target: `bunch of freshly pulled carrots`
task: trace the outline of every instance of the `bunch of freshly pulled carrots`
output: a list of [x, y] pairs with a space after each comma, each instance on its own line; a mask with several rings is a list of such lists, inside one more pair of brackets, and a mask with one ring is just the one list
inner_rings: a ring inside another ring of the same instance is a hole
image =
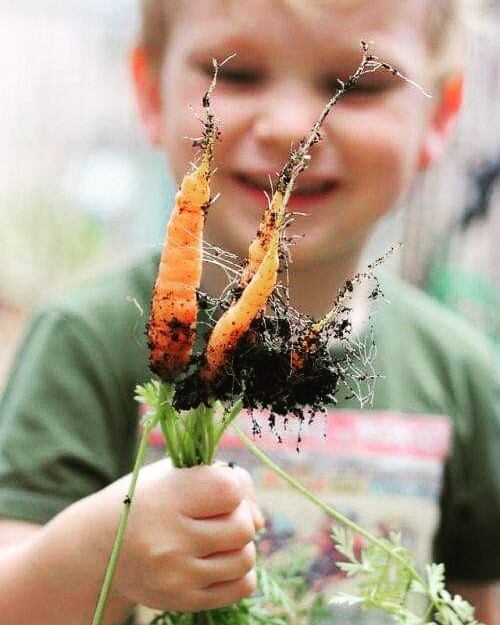
[[[310, 148], [320, 140], [320, 128], [335, 103], [366, 73], [383, 70], [408, 80], [394, 68], [369, 52], [366, 44], [362, 42], [363, 59], [357, 69], [329, 100], [311, 131], [291, 152], [287, 162], [279, 173], [273, 194], [268, 203], [255, 238], [250, 244], [247, 261], [235, 271], [223, 297], [213, 298], [199, 292], [204, 257], [203, 228], [211, 203], [210, 179], [218, 130], [210, 104], [219, 66], [214, 60], [214, 78], [202, 101], [205, 112], [203, 138], [195, 143], [202, 148], [197, 164], [182, 180], [169, 221], [153, 295], [147, 331], [151, 370], [160, 378], [137, 389], [137, 399], [148, 406], [132, 478], [92, 624], [100, 625], [118, 559], [137, 480], [150, 433], [159, 424], [164, 432], [168, 454], [176, 468], [212, 463], [223, 434], [243, 408], [268, 408], [272, 414], [291, 415], [303, 420], [306, 413], [310, 416], [334, 402], [339, 383], [348, 377], [348, 368], [343, 360], [332, 356], [329, 347], [331, 338], [341, 339], [349, 350], [348, 300], [354, 283], [372, 276], [371, 269], [384, 260], [377, 260], [363, 273], [346, 282], [329, 312], [317, 321], [290, 307], [286, 287], [278, 282], [280, 267], [288, 258], [285, 231], [292, 218], [286, 208], [297, 177], [308, 166]], [[441, 570], [429, 568], [428, 581], [416, 572], [410, 553], [403, 549], [396, 536], [386, 540], [376, 538], [313, 495], [277, 466], [236, 428], [245, 445], [262, 461], [347, 529], [347, 533], [336, 533], [333, 539], [341, 552], [349, 554], [350, 531], [360, 533], [369, 544], [362, 557], [385, 563], [379, 574], [400, 581], [397, 598], [371, 594], [354, 598], [362, 605], [379, 607], [391, 613], [399, 623], [428, 623], [428, 617], [443, 615], [447, 609], [455, 613], [459, 608], [433, 587], [441, 584]], [[241, 603], [208, 613], [198, 613], [186, 621], [186, 616], [167, 613], [155, 619], [154, 623], [225, 623], [239, 625], [254, 623], [251, 603]], [[428, 601], [427, 613], [420, 620], [405, 607], [410, 592], [424, 594]], [[207, 309], [211, 309], [209, 333], [200, 352], [196, 352], [199, 318]], [[473, 610], [449, 623], [474, 625]], [[271, 611], [266, 622], [274, 622]], [[372, 297], [379, 293], [377, 282]], [[374, 578], [375, 586], [385, 587]]]
[[[285, 228], [293, 220], [286, 208], [297, 177], [308, 165], [310, 148], [320, 140], [319, 130], [327, 115], [338, 99], [355, 84], [363, 74], [380, 68], [394, 70], [371, 55], [363, 43], [363, 61], [349, 81], [340, 84], [337, 92], [328, 103], [308, 136], [294, 149], [278, 176], [275, 191], [268, 203], [255, 238], [249, 246], [248, 258], [226, 291], [225, 299], [210, 301], [220, 315], [213, 324], [203, 353], [193, 354], [197, 336], [198, 301], [211, 299], [199, 292], [203, 259], [203, 226], [210, 204], [210, 176], [214, 147], [218, 132], [210, 107], [210, 95], [217, 77], [203, 98], [206, 114], [199, 164], [182, 181], [169, 222], [153, 296], [147, 333], [151, 368], [164, 382], [176, 382], [175, 406], [184, 409], [194, 408], [201, 403], [209, 405], [214, 398], [231, 402], [240, 397], [245, 408], [269, 408], [273, 413], [303, 416], [305, 407], [313, 414], [334, 401], [339, 382], [347, 376], [342, 363], [334, 361], [328, 348], [330, 338], [346, 338], [351, 330], [346, 315], [348, 308], [342, 306], [352, 288], [352, 281], [346, 283], [331, 311], [317, 322], [289, 306], [287, 289], [276, 281], [281, 266], [288, 258]], [[358, 281], [367, 274], [354, 277]]]

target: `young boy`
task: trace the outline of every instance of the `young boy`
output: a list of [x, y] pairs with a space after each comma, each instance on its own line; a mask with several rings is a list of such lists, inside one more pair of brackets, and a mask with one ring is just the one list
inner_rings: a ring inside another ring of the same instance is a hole
[[[310, 168], [302, 175], [289, 208], [311, 214], [297, 220], [290, 233], [305, 235], [294, 248], [289, 278], [293, 305], [318, 316], [329, 308], [345, 278], [356, 272], [366, 238], [379, 218], [388, 213], [420, 168], [427, 167], [439, 156], [458, 108], [450, 83], [434, 70], [445, 57], [454, 1], [397, 0], [302, 2], [195, 0], [177, 3], [145, 1], [143, 39], [133, 55], [133, 71], [142, 116], [150, 141], [163, 149], [178, 180], [194, 155], [187, 137], [199, 136], [199, 123], [187, 105], [198, 103], [211, 77], [211, 60], [238, 54], [221, 72], [213, 99], [223, 138], [216, 148], [215, 191], [222, 193], [206, 221], [206, 240], [244, 257], [262, 211], [268, 179], [285, 161], [290, 147], [307, 133], [337, 83], [359, 63], [359, 39], [373, 40], [376, 52], [420, 84], [435, 87], [433, 100], [387, 73], [371, 74], [337, 106], [323, 129], [324, 139], [313, 151]], [[1, 406], [0, 440], [0, 615], [10, 625], [89, 624], [121, 508], [136, 439], [138, 417], [133, 398], [134, 385], [149, 378], [146, 347], [133, 335], [138, 313], [126, 300], [133, 296], [146, 310], [159, 258], [155, 257], [45, 308], [35, 319], [16, 363]], [[480, 618], [493, 624], [492, 583], [500, 571], [498, 536], [500, 477], [494, 455], [498, 427], [494, 360], [479, 337], [413, 290], [388, 277], [383, 290], [392, 305], [381, 305], [374, 325], [378, 352], [375, 368], [386, 376], [378, 381], [373, 412], [363, 416], [353, 410], [354, 403], [339, 397], [340, 429], [319, 423], [305, 434], [309, 442], [321, 440], [326, 426], [334, 438], [298, 454], [284, 445], [279, 452], [325, 496], [357, 515], [357, 495], [370, 522], [383, 531], [395, 516], [401, 527], [417, 519], [407, 537], [424, 552], [418, 532], [434, 536], [435, 559], [445, 562], [449, 576], [477, 605]], [[105, 623], [122, 623], [138, 603], [161, 609], [191, 611], [221, 606], [251, 593], [255, 586], [253, 537], [264, 524], [248, 473], [222, 465], [175, 471], [162, 459], [142, 470]], [[305, 536], [314, 512], [296, 502], [269, 475], [256, 473], [268, 512], [296, 519], [289, 534]], [[319, 547], [310, 573], [316, 587], [324, 553], [323, 519], [314, 520], [319, 530], [308, 538]], [[202, 288], [216, 294], [224, 287], [224, 274], [207, 264]], [[439, 509], [435, 505], [450, 422], [454, 433]], [[360, 338], [366, 330], [366, 311], [355, 302]], [[228, 438], [226, 456], [239, 458], [239, 448]], [[274, 523], [269, 544], [287, 535]], [[344, 455], [355, 438], [360, 448]], [[387, 459], [393, 457], [397, 469], [387, 469]], [[345, 490], [355, 477], [358, 488]]]

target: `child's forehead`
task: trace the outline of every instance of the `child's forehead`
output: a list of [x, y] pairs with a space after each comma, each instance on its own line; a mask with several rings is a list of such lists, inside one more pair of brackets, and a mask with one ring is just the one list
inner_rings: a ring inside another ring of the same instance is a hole
[[358, 60], [360, 52], [359, 43], [361, 39], [373, 40], [377, 52], [396, 63], [405, 62], [405, 56], [415, 54], [415, 45], [423, 48], [425, 44], [425, 27], [428, 7], [427, 0], [191, 0], [185, 4], [183, 23], [194, 45], [209, 50], [218, 46], [226, 47], [228, 51], [241, 51], [247, 48], [254, 49], [262, 54], [295, 48], [304, 54], [329, 53], [343, 57], [350, 62]]
[[298, 28], [300, 32], [310, 32], [320, 37], [341, 38], [355, 31], [360, 35], [376, 32], [396, 32], [400, 30], [419, 30], [423, 35], [428, 11], [428, 0], [191, 0], [183, 5], [184, 24], [188, 23], [193, 30], [210, 36], [212, 27], [217, 27], [221, 30], [243, 31], [260, 38], [271, 37], [276, 34], [292, 36], [291, 26]]
[[428, 14], [429, 2], [438, 0], [191, 0], [183, 3], [183, 12], [193, 25], [202, 21], [206, 23], [223, 19], [248, 28], [265, 22], [272, 31], [280, 21], [288, 32], [291, 24], [305, 28], [335, 27], [336, 22], [343, 25], [350, 21], [355, 27], [380, 28], [385, 25], [412, 24], [416, 27], [423, 25]]

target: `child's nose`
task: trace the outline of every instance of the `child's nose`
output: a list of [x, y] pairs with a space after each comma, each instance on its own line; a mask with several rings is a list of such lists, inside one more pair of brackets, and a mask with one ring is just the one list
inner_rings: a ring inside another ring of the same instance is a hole
[[321, 104], [310, 90], [291, 84], [274, 90], [262, 99], [260, 110], [255, 120], [254, 131], [258, 141], [271, 147], [281, 148], [288, 153], [292, 143], [297, 144], [310, 130], [321, 111]]

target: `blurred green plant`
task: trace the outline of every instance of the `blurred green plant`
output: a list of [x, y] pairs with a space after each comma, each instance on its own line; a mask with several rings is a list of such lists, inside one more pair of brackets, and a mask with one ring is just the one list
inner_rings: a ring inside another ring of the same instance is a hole
[[103, 261], [104, 255], [105, 231], [98, 219], [78, 208], [72, 200], [49, 188], [39, 187], [28, 187], [0, 200], [0, 229], [2, 233], [0, 249], [0, 298], [22, 307], [30, 307], [43, 298], [93, 273]]

